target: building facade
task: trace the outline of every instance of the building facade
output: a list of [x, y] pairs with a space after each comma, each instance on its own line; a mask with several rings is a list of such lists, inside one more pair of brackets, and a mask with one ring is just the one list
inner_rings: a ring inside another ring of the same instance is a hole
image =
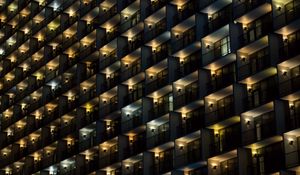
[[300, 0], [0, 0], [0, 174], [7, 175], [33, 174], [38, 175], [143, 175], [263, 175], [267, 174], [282, 175], [295, 175], [300, 173]]

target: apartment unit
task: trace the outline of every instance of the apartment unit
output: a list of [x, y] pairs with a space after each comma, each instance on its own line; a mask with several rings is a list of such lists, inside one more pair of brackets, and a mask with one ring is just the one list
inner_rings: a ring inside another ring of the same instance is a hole
[[295, 175], [300, 173], [300, 0], [0, 0], [0, 175], [84, 175], [239, 175]]

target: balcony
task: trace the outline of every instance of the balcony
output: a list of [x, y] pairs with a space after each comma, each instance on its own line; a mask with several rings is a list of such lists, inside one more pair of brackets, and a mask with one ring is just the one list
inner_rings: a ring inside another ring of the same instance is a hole
[[154, 135], [150, 137], [147, 137], [147, 148], [151, 148], [155, 146], [157, 146], [166, 142], [169, 141], [170, 137], [170, 133], [169, 130], [165, 130], [167, 131], [163, 131], [158, 134]]
[[[205, 64], [207, 64], [215, 61], [219, 59], [224, 56], [229, 55], [227, 54], [231, 53], [230, 39], [230, 37], [228, 36], [223, 37], [223, 38], [213, 42], [212, 45], [208, 44], [203, 48], [202, 46], [202, 60], [205, 60]], [[217, 33], [229, 29], [226, 26], [216, 31]], [[210, 35], [206, 36], [209, 37], [209, 36]]]
[[226, 6], [217, 12], [211, 15], [209, 15], [208, 20], [207, 29], [208, 27], [208, 33], [211, 33], [220, 28], [231, 22], [232, 6], [230, 5], [228, 5]]
[[106, 75], [105, 81], [104, 82], [101, 87], [101, 92], [104, 92], [113, 88], [118, 85], [121, 81], [121, 79], [120, 72], [118, 71], [115, 72], [109, 75]]
[[125, 66], [122, 72], [121, 73], [121, 80], [123, 81], [128, 79], [136, 75], [140, 72], [141, 72], [142, 68], [141, 67], [141, 59], [139, 59], [135, 61], [129, 65], [128, 64], [126, 65]]
[[165, 86], [169, 83], [168, 72], [168, 70], [166, 69], [164, 70], [160, 71], [162, 72], [157, 73], [157, 78], [145, 84], [145, 94], [148, 94], [157, 90]]
[[300, 74], [295, 74], [294, 76], [289, 79], [279, 83], [279, 96], [282, 97], [287, 95], [292, 94], [300, 90]]
[[159, 117], [162, 116], [170, 111], [171, 111], [171, 107], [172, 103], [168, 101], [163, 101], [165, 102], [162, 102], [158, 104], [157, 104], [152, 108], [150, 109], [149, 114], [150, 119], [154, 119]]
[[136, 135], [131, 138], [129, 138], [129, 145], [125, 148], [124, 152], [125, 156], [123, 157], [128, 157], [136, 155], [145, 151], [146, 149], [146, 135], [144, 133], [140, 133]]
[[82, 151], [86, 150], [94, 146], [98, 145], [97, 139], [95, 135], [96, 135], [96, 134], [92, 132], [85, 136], [84, 137], [80, 142], [79, 140], [79, 150]]
[[[111, 113], [116, 111], [117, 109], [118, 111], [118, 100], [117, 96], [115, 96], [109, 99], [111, 100], [109, 102], [105, 102], [101, 108], [100, 106], [99, 112], [100, 110], [100, 115], [103, 116], [105, 116]], [[106, 104], [107, 103], [109, 104]]]
[[284, 139], [285, 163], [285, 167], [290, 170], [292, 171], [296, 171], [296, 168], [299, 167], [300, 163], [300, 147], [299, 142], [300, 144], [299, 130], [300, 132], [299, 128], [295, 128], [295, 129], [288, 132], [284, 133]]
[[184, 92], [180, 93], [179, 91], [177, 96], [174, 96], [174, 100], [173, 104], [175, 110], [176, 109], [183, 106], [188, 104], [194, 101], [199, 99], [199, 87], [197, 85], [198, 81], [195, 82], [190, 85], [189, 85], [182, 90], [180, 90]]
[[222, 121], [231, 117], [235, 115], [235, 109], [234, 105], [233, 96], [231, 96], [223, 99], [222, 101], [224, 101], [223, 104], [220, 100], [220, 103], [219, 101], [217, 107], [211, 111], [205, 113], [205, 124], [206, 126], [211, 125], [220, 121]]
[[217, 155], [234, 149], [239, 146], [241, 142], [241, 138], [240, 129], [239, 123], [238, 123], [222, 129], [221, 130], [215, 131], [214, 140], [212, 144], [210, 146], [210, 155]]
[[185, 116], [183, 113], [181, 124], [180, 123], [178, 130], [177, 128], [178, 133], [179, 131], [178, 136], [183, 136], [193, 132], [200, 129], [200, 128], [204, 126], [204, 107], [199, 107], [201, 108], [196, 109], [185, 114]]
[[[200, 139], [198, 138], [193, 138], [193, 134], [189, 135], [195, 140], [190, 140], [190, 138], [186, 137], [180, 138], [175, 141], [178, 142], [175, 148], [174, 165], [174, 167], [179, 167], [187, 165], [200, 161], [202, 157], [201, 154], [202, 151], [201, 146]], [[186, 139], [187, 143], [183, 142], [184, 143], [180, 143], [182, 138], [183, 141], [184, 140]]]
[[155, 161], [153, 166], [151, 166], [150, 171], [149, 169], [150, 174], [156, 175], [163, 174], [171, 170], [172, 170], [173, 166], [173, 149], [169, 149], [171, 150], [166, 150], [157, 154], [155, 157]]
[[151, 137], [147, 137], [147, 142], [146, 140], [147, 146], [147, 148], [152, 148], [161, 144], [168, 142], [170, 139], [170, 132], [169, 128], [167, 128], [163, 130], [156, 129], [158, 130], [156, 134], [149, 136]]
[[284, 168], [285, 164], [285, 159], [283, 142], [277, 142], [258, 149], [256, 150], [256, 154], [254, 154], [252, 164], [249, 170], [250, 170], [249, 174], [257, 175], [264, 174], [271, 174], [279, 171]]
[[[186, 47], [191, 44], [195, 41], [196, 41], [196, 27], [194, 26], [189, 29], [186, 30], [181, 33], [175, 34], [176, 35], [172, 36], [173, 40], [171, 44], [172, 46], [172, 53], [176, 53], [175, 52], [180, 50]], [[174, 30], [176, 30], [176, 26], [175, 25]], [[183, 24], [181, 25], [184, 25], [184, 21]], [[184, 26], [187, 27], [189, 26]], [[181, 27], [180, 25], [179, 27]]]
[[154, 38], [166, 31], [167, 27], [167, 22], [166, 18], [164, 18], [162, 19], [156, 23], [155, 24], [153, 27], [152, 24], [149, 24], [148, 26], [148, 30], [145, 30], [144, 35], [144, 37], [143, 37], [146, 42], [149, 41]]
[[242, 80], [259, 72], [271, 66], [271, 61], [269, 53], [269, 47], [267, 47], [265, 48], [260, 50], [253, 54], [249, 55], [249, 56], [246, 61], [241, 61], [243, 62], [241, 66], [239, 67], [238, 68], [238, 79], [241, 80]]
[[239, 162], [237, 156], [236, 158], [232, 158], [222, 162], [220, 162], [220, 166], [221, 172], [220, 174], [225, 175], [239, 175], [239, 164], [238, 164]]
[[[100, 4], [99, 15], [98, 19], [97, 17], [95, 21], [95, 22], [99, 24], [102, 24], [103, 23], [112, 17], [117, 13], [117, 5], [116, 3], [112, 4], [108, 2], [104, 1]], [[99, 17], [101, 16], [101, 18]]]
[[256, 116], [253, 121], [254, 122], [253, 125], [250, 123], [251, 122], [247, 123], [248, 128], [250, 124], [253, 126], [249, 129], [245, 130], [242, 134], [242, 141], [243, 145], [246, 145], [257, 142], [270, 137], [276, 135], [276, 126], [275, 115], [274, 111], [273, 111], [266, 113], [259, 116]]
[[300, 45], [300, 30], [299, 30], [295, 32], [286, 36], [285, 35], [285, 39], [283, 39], [283, 45], [280, 49], [280, 56], [282, 59], [282, 61], [287, 60], [300, 54], [300, 51], [298, 46]]
[[267, 2], [266, 0], [245, 0], [243, 1], [238, 1], [238, 2], [233, 8], [233, 14], [234, 18], [236, 18], [240, 17], [248, 12], [249, 12], [254, 9]]
[[179, 66], [175, 71], [176, 80], [182, 77], [184, 77], [190, 74], [200, 68], [201, 53], [199, 52], [197, 52], [187, 57], [182, 59]]
[[124, 105], [127, 105], [136, 101], [140, 99], [144, 96], [145, 92], [144, 94], [144, 88], [142, 84], [139, 85], [141, 86], [137, 86], [137, 89], [132, 89], [124, 98]]
[[243, 27], [243, 34], [239, 36], [240, 43], [240, 47], [242, 47], [247, 45], [263, 37], [272, 31], [272, 20], [271, 13], [269, 13], [264, 16], [259, 18]]
[[207, 89], [209, 94], [215, 92], [224, 88], [227, 87], [235, 82], [235, 64], [231, 64], [225, 66], [220, 69], [213, 71], [209, 82], [207, 84]]
[[117, 149], [116, 151], [114, 150], [112, 150], [108, 153], [105, 154], [107, 155], [101, 156], [100, 157], [101, 162], [100, 160], [99, 163], [100, 168], [104, 168], [104, 167], [112, 164], [117, 162], [118, 160], [118, 153]]
[[[256, 84], [255, 84], [248, 88], [248, 97], [245, 98], [244, 101], [245, 106], [246, 110], [254, 108], [264, 104], [271, 101], [278, 96], [278, 91], [276, 87], [277, 87], [275, 83], [276, 83], [276, 79], [273, 77], [271, 77]], [[266, 85], [263, 88], [262, 86], [261, 88], [262, 84]], [[251, 88], [254, 87], [256, 88]]]
[[142, 123], [142, 117], [144, 117], [140, 114], [141, 115], [137, 114], [132, 114], [133, 116], [128, 119], [123, 121], [121, 125], [122, 127], [122, 132], [130, 131], [131, 130], [141, 125]]
[[287, 25], [292, 22], [298, 20], [300, 16], [300, 4], [297, 0], [293, 0], [289, 2], [283, 5], [285, 6], [282, 7], [280, 6], [276, 9], [279, 14], [275, 16], [274, 15], [273, 21], [274, 19], [274, 28], [277, 29], [278, 29]]
[[151, 4], [146, 7], [145, 10], [147, 14], [146, 16], [148, 16], [152, 14], [163, 7], [167, 2], [167, 0], [154, 0], [156, 1], [151, 1]]
[[167, 43], [165, 43], [161, 45], [160, 46], [155, 48], [155, 50], [152, 49], [152, 54], [150, 58], [148, 59], [147, 60], [147, 65], [150, 66], [154, 65], [158, 63], [164, 59], [168, 57], [168, 47]]

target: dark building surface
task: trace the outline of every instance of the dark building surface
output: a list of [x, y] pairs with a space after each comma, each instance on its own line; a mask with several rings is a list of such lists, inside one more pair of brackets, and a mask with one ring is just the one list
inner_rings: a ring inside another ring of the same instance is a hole
[[98, 175], [236, 175], [297, 175], [300, 170], [300, 0], [37, 0], [0, 0], [0, 175], [21, 175], [25, 174], [48, 175], [81, 175], [85, 174]]

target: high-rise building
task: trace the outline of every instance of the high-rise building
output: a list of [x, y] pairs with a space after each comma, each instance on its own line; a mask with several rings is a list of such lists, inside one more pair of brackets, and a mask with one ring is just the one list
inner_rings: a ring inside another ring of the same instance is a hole
[[0, 0], [0, 175], [25, 175], [29, 174], [42, 175], [159, 175], [293, 175], [300, 174], [300, 0]]

